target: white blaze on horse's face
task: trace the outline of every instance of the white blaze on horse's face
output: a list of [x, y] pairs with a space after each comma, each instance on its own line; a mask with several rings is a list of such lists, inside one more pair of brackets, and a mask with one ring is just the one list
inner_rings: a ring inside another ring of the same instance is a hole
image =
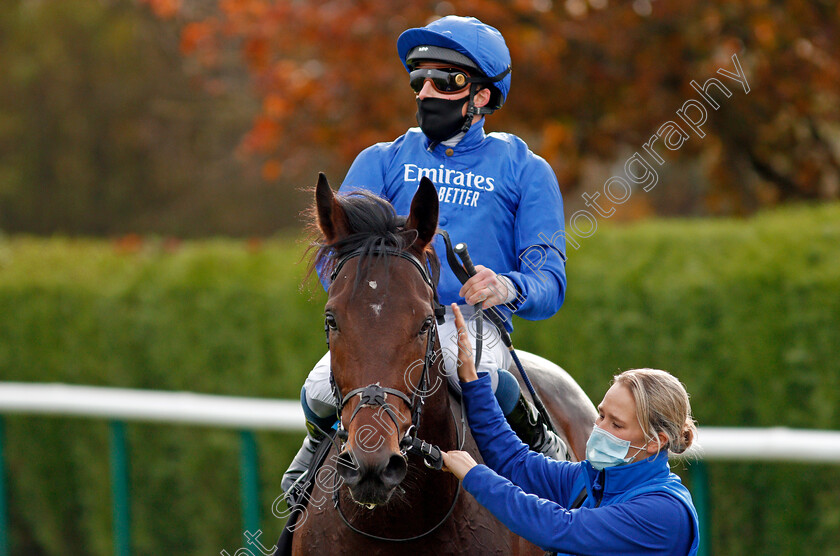
[[[374, 311], [376, 317], [378, 318], [380, 315], [382, 307], [382, 303], [378, 304], [370, 304], [371, 309]], [[374, 290], [377, 288], [377, 282], [372, 280], [368, 282], [369, 287]]]

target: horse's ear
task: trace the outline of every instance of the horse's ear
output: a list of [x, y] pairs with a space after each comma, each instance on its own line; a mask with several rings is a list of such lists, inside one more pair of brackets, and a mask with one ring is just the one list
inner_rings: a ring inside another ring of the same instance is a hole
[[318, 219], [318, 225], [327, 243], [332, 243], [336, 240], [349, 234], [349, 228], [345, 213], [338, 201], [327, 180], [325, 175], [322, 171], [319, 175], [315, 196]]
[[424, 176], [421, 181], [412, 201], [409, 216], [406, 222], [405, 229], [413, 229], [417, 231], [418, 235], [413, 247], [421, 251], [432, 241], [436, 232], [438, 223], [439, 205], [437, 192], [431, 180]]

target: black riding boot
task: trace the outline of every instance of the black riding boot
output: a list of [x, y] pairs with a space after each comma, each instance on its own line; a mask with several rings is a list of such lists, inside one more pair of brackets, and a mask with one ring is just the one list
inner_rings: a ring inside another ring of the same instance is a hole
[[297, 485], [301, 485], [306, 482], [309, 468], [315, 454], [319, 446], [326, 436], [314, 426], [311, 422], [306, 421], [307, 434], [300, 449], [295, 456], [287, 471], [284, 474], [281, 481], [281, 487], [284, 493], [289, 493], [293, 486]]
[[556, 434], [548, 429], [544, 419], [539, 413], [534, 405], [524, 397], [524, 393], [520, 393], [520, 397], [512, 411], [506, 415], [506, 419], [517, 436], [533, 450], [541, 453], [555, 460], [571, 460], [570, 454], [564, 441]]

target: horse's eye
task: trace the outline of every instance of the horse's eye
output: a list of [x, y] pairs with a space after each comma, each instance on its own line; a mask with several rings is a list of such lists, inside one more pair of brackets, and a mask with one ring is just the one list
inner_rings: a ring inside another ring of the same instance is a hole
[[337, 323], [334, 316], [333, 315], [329, 313], [325, 315], [325, 321], [330, 330], [337, 330]]
[[426, 319], [421, 327], [420, 332], [421, 335], [427, 333], [430, 329], [433, 323], [432, 319], [431, 317]]

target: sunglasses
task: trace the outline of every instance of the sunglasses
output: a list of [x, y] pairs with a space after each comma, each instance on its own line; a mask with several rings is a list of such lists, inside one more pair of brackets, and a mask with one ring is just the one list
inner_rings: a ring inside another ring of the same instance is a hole
[[441, 93], [448, 94], [456, 93], [464, 90], [472, 81], [464, 71], [455, 69], [444, 69], [422, 68], [411, 71], [409, 75], [410, 79], [410, 85], [415, 93], [419, 93], [423, 87], [426, 80], [431, 80], [434, 89]]

